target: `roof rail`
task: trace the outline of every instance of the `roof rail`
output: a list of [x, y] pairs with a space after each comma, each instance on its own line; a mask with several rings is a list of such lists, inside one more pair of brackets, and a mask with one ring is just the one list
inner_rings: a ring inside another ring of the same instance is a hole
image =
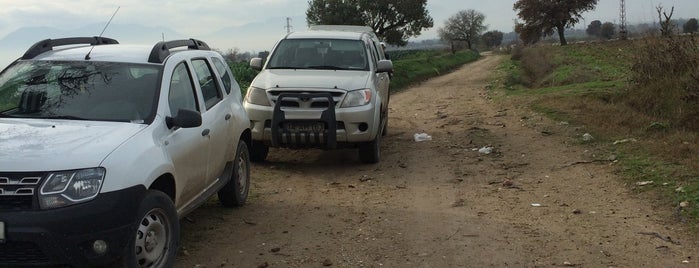
[[187, 47], [188, 49], [199, 50], [210, 50], [209, 46], [204, 42], [200, 40], [194, 39], [184, 39], [182, 40], [162, 41], [155, 44], [149, 56], [148, 62], [155, 63], [162, 63], [166, 57], [170, 55], [170, 49], [182, 47]]
[[349, 32], [366, 33], [376, 37], [376, 34], [372, 28], [368, 26], [350, 25], [311, 25], [308, 30], [315, 31], [321, 30], [328, 31], [338, 31]]
[[57, 46], [73, 45], [84, 44], [88, 44], [93, 46], [97, 45], [118, 44], [120, 43], [117, 40], [105, 37], [94, 36], [96, 37], [75, 37], [55, 39], [46, 39], [38, 42], [31, 46], [20, 59], [31, 59], [45, 52], [52, 50]]
[[367, 26], [351, 25], [311, 25], [310, 27], [309, 25], [309, 30], [318, 30], [339, 31], [358, 32], [362, 33], [363, 32], [367, 32], [374, 33], [374, 31], [371, 27]]

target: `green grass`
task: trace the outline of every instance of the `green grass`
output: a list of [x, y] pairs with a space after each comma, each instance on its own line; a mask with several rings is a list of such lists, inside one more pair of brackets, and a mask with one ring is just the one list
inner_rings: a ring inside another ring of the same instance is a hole
[[426, 80], [430, 78], [442, 75], [452, 71], [467, 63], [472, 62], [480, 58], [478, 53], [471, 51], [463, 51], [453, 54], [442, 51], [422, 51], [420, 52], [404, 56], [397, 60], [393, 61], [394, 71], [391, 83], [391, 92], [398, 92], [413, 84]]
[[[499, 68], [504, 97], [526, 99], [531, 109], [557, 121], [565, 121], [582, 128], [595, 136], [596, 142], [582, 146], [594, 146], [618, 156], [620, 171], [630, 188], [642, 193], [644, 197], [652, 199], [665, 209], [673, 212], [677, 219], [694, 224], [699, 223], [699, 134], [691, 128], [686, 128], [661, 112], [651, 113], [632, 104], [632, 94], [639, 94], [638, 85], [633, 85], [634, 64], [646, 56], [635, 53], [653, 51], [642, 42], [626, 41], [618, 41], [558, 46], [536, 46], [517, 51], [513, 58], [518, 59], [504, 62]], [[655, 98], [647, 97], [640, 102], [658, 102], [657, 106], [669, 110], [673, 107]], [[613, 146], [612, 141], [625, 138], [638, 138], [638, 142]], [[682, 83], [658, 84], [656, 90], [667, 90]], [[651, 185], [640, 187], [635, 184], [641, 181], [654, 181]], [[688, 202], [688, 206], [680, 210], [679, 202]]]

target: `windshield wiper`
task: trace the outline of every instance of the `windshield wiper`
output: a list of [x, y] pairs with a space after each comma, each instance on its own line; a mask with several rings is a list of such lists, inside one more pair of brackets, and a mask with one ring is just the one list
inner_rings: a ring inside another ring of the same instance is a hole
[[75, 120], [92, 120], [90, 119], [85, 118], [69, 115], [56, 115], [54, 116], [46, 116], [36, 117], [34, 118], [49, 119], [58, 119]]

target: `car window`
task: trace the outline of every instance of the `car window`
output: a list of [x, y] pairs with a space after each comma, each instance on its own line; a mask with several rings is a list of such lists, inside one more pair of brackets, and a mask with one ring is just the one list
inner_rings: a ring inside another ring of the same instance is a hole
[[171, 115], [176, 116], [179, 109], [187, 109], [195, 111], [200, 111], [197, 104], [195, 91], [193, 85], [191, 76], [186, 64], [183, 62], [176, 67], [173, 73], [170, 84], [168, 100]]
[[106, 62], [42, 61], [21, 61], [10, 67], [0, 75], [0, 115], [9, 117], [66, 119], [110, 121], [121, 121], [139, 123], [145, 123], [153, 118], [155, 100], [159, 83], [158, 78], [161, 71], [159, 66]]
[[223, 83], [223, 87], [228, 95], [231, 91], [232, 83], [231, 84], [232, 78], [230, 72], [230, 68], [218, 58], [213, 58], [213, 61], [216, 68], [220, 77], [221, 77]]
[[352, 70], [368, 70], [368, 58], [363, 40], [327, 39], [284, 39], [278, 44], [270, 58], [269, 62], [266, 68], [273, 69], [319, 69]]
[[197, 60], [192, 60], [193, 68], [200, 86], [205, 103], [207, 109], [209, 109], [219, 102], [222, 98], [222, 94], [219, 90], [219, 87], [212, 70], [206, 60], [202, 59], [195, 59]]

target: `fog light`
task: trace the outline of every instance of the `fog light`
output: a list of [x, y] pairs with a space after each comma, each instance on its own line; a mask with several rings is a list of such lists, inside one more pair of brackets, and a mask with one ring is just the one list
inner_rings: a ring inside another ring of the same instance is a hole
[[102, 240], [95, 240], [93, 244], [93, 250], [96, 254], [101, 255], [107, 252], [108, 247], [106, 242]]
[[363, 132], [368, 130], [368, 124], [366, 123], [361, 123], [360, 125], [359, 123], [358, 129]]

